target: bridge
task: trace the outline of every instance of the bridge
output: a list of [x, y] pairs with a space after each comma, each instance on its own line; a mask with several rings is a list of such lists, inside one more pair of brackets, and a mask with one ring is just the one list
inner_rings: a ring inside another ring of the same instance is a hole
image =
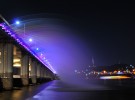
[[11, 90], [14, 88], [12, 87], [21, 86], [26, 86], [30, 84], [36, 84], [45, 82], [50, 80], [54, 80], [55, 78], [55, 73], [47, 66], [46, 62], [42, 61], [42, 59], [36, 55], [36, 52], [32, 51], [29, 47], [16, 33], [10, 26], [5, 23], [1, 23], [0, 26], [0, 76], [2, 88], [3, 88], [6, 90]]

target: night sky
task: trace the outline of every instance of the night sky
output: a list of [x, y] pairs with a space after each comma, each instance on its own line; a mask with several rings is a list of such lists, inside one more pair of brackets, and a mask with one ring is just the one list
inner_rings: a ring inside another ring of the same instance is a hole
[[98, 3], [90, 2], [84, 0], [80, 1], [69, 1], [61, 0], [63, 1], [54, 0], [56, 1], [50, 0], [27, 0], [27, 2], [19, 0], [1, 0], [0, 3], [0, 13], [11, 23], [13, 18], [34, 14], [44, 13], [60, 15], [62, 19], [70, 21], [70, 23], [74, 23], [80, 32], [77, 34], [84, 41], [88, 48], [88, 51], [91, 51], [92, 54], [88, 55], [89, 61], [91, 61], [91, 57], [93, 56], [97, 65], [108, 65], [118, 63], [118, 62], [130, 64], [135, 64], [135, 33], [135, 8], [134, 4], [123, 3], [99, 2]]

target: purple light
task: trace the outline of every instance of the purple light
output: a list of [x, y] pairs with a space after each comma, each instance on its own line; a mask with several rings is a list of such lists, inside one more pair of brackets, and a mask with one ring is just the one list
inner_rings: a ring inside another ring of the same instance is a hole
[[11, 34], [11, 32], [7, 33], [10, 34]]
[[[47, 66], [46, 65], [35, 53], [34, 51], [33, 51], [29, 48], [28, 48], [27, 44], [26, 44], [19, 38], [17, 34], [15, 34], [15, 32], [9, 27], [3, 24], [0, 24], [0, 26], [1, 26], [3, 30], [6, 30], [4, 31], [8, 33], [6, 34], [8, 34], [12, 37], [20, 44], [33, 55], [36, 57], [34, 58], [36, 58], [43, 64], [48, 68], [54, 73], [56, 73], [56, 72], [52, 67], [50, 68]], [[32, 42], [33, 41], [31, 37], [29, 40], [29, 42]], [[20, 22], [18, 21], [16, 21], [16, 24], [20, 24]], [[36, 48], [36, 50], [39, 50], [39, 48]], [[42, 53], [41, 56], [43, 55]], [[45, 58], [45, 57], [44, 56], [44, 58]], [[47, 60], [46, 61], [47, 63]]]

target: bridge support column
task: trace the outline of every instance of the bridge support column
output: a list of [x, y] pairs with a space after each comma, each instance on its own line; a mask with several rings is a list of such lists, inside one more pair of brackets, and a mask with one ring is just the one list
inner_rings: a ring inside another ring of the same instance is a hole
[[4, 89], [7, 90], [11, 90], [13, 86], [13, 72], [12, 74], [13, 70], [13, 44], [11, 43], [0, 43], [0, 72], [2, 80], [3, 86]]
[[43, 77], [45, 80], [45, 69], [43, 65]]
[[53, 72], [52, 74], [49, 70], [48, 74], [49, 80], [53, 80], [54, 78]]
[[21, 75], [22, 83], [25, 87], [26, 86], [29, 84], [29, 56], [26, 54], [22, 52], [21, 59]]
[[37, 83], [41, 83], [41, 64], [38, 63], [37, 66]]
[[37, 75], [36, 70], [36, 61], [34, 60], [32, 60], [31, 73], [31, 79], [33, 84], [36, 84], [37, 82], [37, 78], [36, 73]]
[[52, 80], [51, 74], [49, 70], [48, 74], [49, 80]]
[[46, 78], [48, 82], [49, 79], [49, 73], [48, 69], [45, 70], [46, 74]]
[[40, 73], [42, 81], [43, 83], [45, 80], [43, 76], [43, 71], [44, 69], [42, 65], [40, 69], [41, 71], [41, 75]]
[[43, 65], [43, 77], [46, 82], [46, 69]]

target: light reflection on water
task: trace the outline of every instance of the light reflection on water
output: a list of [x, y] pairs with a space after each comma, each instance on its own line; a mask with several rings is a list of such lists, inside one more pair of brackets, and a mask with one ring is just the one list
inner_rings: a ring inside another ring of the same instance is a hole
[[[133, 97], [135, 93], [130, 90], [125, 90], [120, 88], [118, 89], [111, 87], [110, 87], [106, 85], [100, 85], [96, 84], [92, 85], [92, 84], [87, 87], [82, 87], [78, 85], [70, 84], [68, 84], [64, 82], [56, 80], [57, 81], [52, 81], [48, 83], [39, 85], [33, 86], [24, 87], [19, 90], [8, 91], [4, 91], [0, 93], [0, 100], [97, 100], [101, 99], [108, 100], [113, 99], [111, 100], [117, 99], [115, 100], [120, 99], [118, 100], [124, 99], [129, 96], [129, 97]], [[130, 94], [130, 95], [127, 94], [131, 93]], [[100, 88], [95, 88], [98, 87]]]

